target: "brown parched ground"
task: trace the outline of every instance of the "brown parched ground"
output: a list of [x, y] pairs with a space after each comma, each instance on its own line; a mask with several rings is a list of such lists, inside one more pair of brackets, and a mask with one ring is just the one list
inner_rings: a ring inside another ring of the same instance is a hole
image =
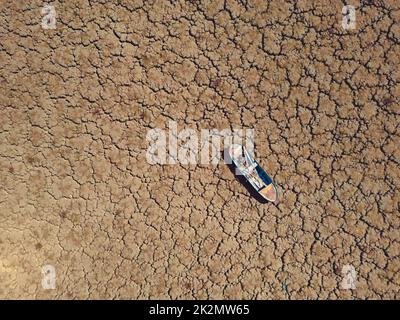
[[[343, 1], [250, 1], [245, 0], [191, 1], [109, 1], [51, 1], [57, 13], [55, 29], [42, 29], [42, 1], [12, 1], [0, 0], [0, 298], [105, 299], [233, 299], [295, 299], [400, 298], [399, 129], [400, 59], [400, 4], [398, 0], [349, 1], [356, 9], [356, 29], [347, 31], [341, 27]], [[170, 120], [175, 120], [180, 128], [207, 129], [240, 128], [255, 129], [255, 155], [283, 191], [283, 203], [276, 205], [259, 203], [235, 177], [226, 165], [151, 165], [146, 161], [147, 133], [152, 128], [166, 128]], [[354, 291], [341, 289], [342, 267], [351, 264], [357, 272], [357, 287]], [[53, 265], [56, 272], [56, 290], [42, 289], [42, 269], [46, 265]]]

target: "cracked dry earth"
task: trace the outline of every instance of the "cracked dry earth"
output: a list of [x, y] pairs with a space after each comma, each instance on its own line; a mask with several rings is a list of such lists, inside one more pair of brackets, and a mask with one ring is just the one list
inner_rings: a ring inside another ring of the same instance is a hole
[[[400, 298], [399, 167], [399, 72], [400, 4], [397, 0], [356, 2], [356, 30], [343, 30], [341, 22], [343, 1], [311, 1], [76, 1], [52, 2], [57, 12], [56, 29], [42, 29], [42, 1], [4, 1], [0, 3], [1, 24], [0, 29], [0, 298], [105, 299], [198, 299], [202, 298], [297, 299]], [[150, 165], [146, 160], [146, 134], [150, 128], [166, 128], [170, 120], [177, 121], [178, 128], [209, 129], [240, 128], [255, 129], [255, 155], [283, 191], [283, 202], [278, 205], [260, 203], [237, 181], [226, 165]], [[344, 291], [340, 286], [344, 265], [353, 265], [357, 273], [357, 289]], [[41, 267], [50, 264], [56, 269], [56, 290], [43, 290]]]

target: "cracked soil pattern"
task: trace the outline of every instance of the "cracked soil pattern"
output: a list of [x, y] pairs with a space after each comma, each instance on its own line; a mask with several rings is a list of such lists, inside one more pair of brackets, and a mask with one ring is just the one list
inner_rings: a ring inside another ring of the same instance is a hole
[[[73, 299], [201, 299], [301, 299], [400, 298], [399, 168], [400, 4], [397, 0], [350, 2], [356, 9], [356, 30], [343, 30], [341, 23], [343, 2], [339, 1], [108, 1], [55, 1], [57, 29], [47, 30], [41, 27], [43, 1], [0, 1], [0, 61], [0, 298]], [[150, 128], [166, 128], [170, 120], [177, 121], [179, 129], [254, 128], [256, 157], [283, 191], [283, 202], [278, 205], [260, 203], [237, 181], [226, 165], [149, 165], [145, 156], [148, 145], [146, 135]], [[342, 266], [352, 264], [357, 272], [357, 289], [348, 291], [340, 288]], [[41, 266], [52, 264], [57, 272], [56, 290], [43, 290]]]

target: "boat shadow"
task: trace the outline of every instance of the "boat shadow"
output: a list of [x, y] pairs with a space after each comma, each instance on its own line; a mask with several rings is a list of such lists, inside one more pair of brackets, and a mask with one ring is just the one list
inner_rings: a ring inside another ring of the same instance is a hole
[[237, 168], [230, 157], [227, 149], [222, 150], [222, 156], [224, 160], [224, 162], [232, 173], [237, 181], [243, 185], [247, 190], [253, 198], [254, 198], [259, 202], [263, 204], [265, 204], [269, 202], [260, 195], [247, 180], [244, 176], [240, 174], [236, 174], [236, 170]]

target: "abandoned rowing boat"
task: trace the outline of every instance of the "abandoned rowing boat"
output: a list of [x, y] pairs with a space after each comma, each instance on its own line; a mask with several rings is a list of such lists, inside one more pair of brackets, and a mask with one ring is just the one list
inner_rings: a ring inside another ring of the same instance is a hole
[[278, 193], [276, 187], [271, 179], [268, 175], [261, 167], [258, 162], [253, 159], [248, 152], [242, 145], [236, 144], [232, 144], [229, 148], [229, 155], [235, 165], [239, 171], [262, 197], [271, 202], [278, 203]]

